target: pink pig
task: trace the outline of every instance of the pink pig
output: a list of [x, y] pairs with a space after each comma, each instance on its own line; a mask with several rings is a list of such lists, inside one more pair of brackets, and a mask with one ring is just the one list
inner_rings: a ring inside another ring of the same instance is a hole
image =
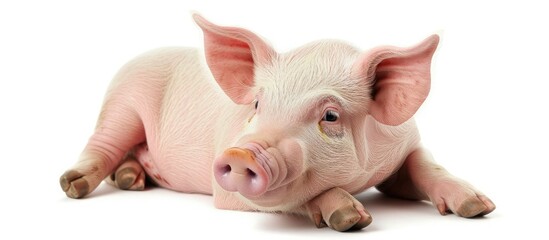
[[440, 38], [435, 34], [412, 48], [379, 47], [364, 53], [340, 41], [316, 41], [288, 53], [277, 53], [259, 37], [245, 29], [216, 26], [195, 13], [194, 19], [204, 32], [205, 60], [199, 50], [188, 48], [164, 48], [147, 53], [126, 64], [115, 77], [106, 95], [96, 128], [76, 165], [60, 177], [61, 188], [70, 198], [81, 198], [95, 189], [103, 179], [121, 189], [144, 190], [146, 177], [160, 186], [180, 192], [213, 194], [215, 206], [222, 209], [251, 210], [294, 213], [309, 216], [317, 227], [328, 226], [339, 231], [362, 228], [371, 223], [372, 218], [361, 203], [352, 196], [374, 186], [388, 195], [409, 199], [430, 200], [442, 215], [451, 212], [463, 217], [473, 217], [488, 214], [496, 207], [486, 196], [464, 181], [453, 176], [434, 162], [428, 151], [421, 146], [419, 133], [412, 117], [426, 98], [430, 88], [430, 63]]

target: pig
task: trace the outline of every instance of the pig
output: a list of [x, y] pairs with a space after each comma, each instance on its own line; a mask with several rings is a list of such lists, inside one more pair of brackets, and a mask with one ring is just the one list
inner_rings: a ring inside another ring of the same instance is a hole
[[120, 189], [143, 190], [148, 183], [180, 192], [213, 195], [214, 206], [221, 209], [290, 213], [309, 217], [317, 227], [329, 227], [338, 231], [362, 229], [372, 222], [371, 215], [353, 195], [373, 187], [390, 196], [408, 199], [431, 201], [441, 215], [449, 213], [468, 218], [488, 214], [495, 209], [494, 203], [485, 195], [466, 182], [452, 175], [434, 161], [432, 156], [422, 145], [413, 116], [429, 94], [431, 61], [439, 41], [439, 35], [432, 35], [413, 47], [380, 46], [364, 52], [342, 41], [326, 40], [313, 42], [288, 53], [278, 53], [259, 36], [245, 29], [215, 25], [197, 14], [192, 17], [204, 34], [204, 54], [194, 48], [164, 48], [145, 53], [124, 65], [114, 78], [106, 94], [96, 127], [77, 163], [60, 177], [61, 188], [69, 198], [82, 198], [94, 190], [104, 180]]

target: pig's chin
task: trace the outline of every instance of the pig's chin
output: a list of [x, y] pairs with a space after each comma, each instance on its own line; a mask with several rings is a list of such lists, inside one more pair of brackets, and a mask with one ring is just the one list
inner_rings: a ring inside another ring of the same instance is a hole
[[269, 189], [264, 193], [258, 196], [249, 196], [245, 197], [242, 195], [240, 195], [242, 199], [250, 205], [254, 207], [259, 210], [268, 211], [290, 211], [297, 208], [307, 201], [307, 200], [312, 198], [314, 196], [308, 196], [309, 193], [301, 192], [300, 189], [303, 189], [299, 183], [299, 178], [289, 182], [282, 185], [277, 186], [274, 188]]
[[261, 195], [260, 196], [248, 197], [241, 196], [245, 201], [254, 206], [260, 209], [264, 209], [264, 208], [276, 210], [281, 207], [284, 208], [289, 205], [288, 200], [288, 196], [287, 191], [288, 187], [286, 184], [285, 186], [281, 186], [275, 189], [269, 190]]

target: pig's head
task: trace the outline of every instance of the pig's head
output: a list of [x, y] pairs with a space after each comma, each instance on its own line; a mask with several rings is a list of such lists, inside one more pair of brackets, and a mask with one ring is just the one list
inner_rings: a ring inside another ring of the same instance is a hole
[[194, 19], [204, 32], [206, 61], [215, 79], [227, 96], [241, 108], [235, 114], [246, 116], [242, 122], [233, 124], [245, 127], [232, 130], [238, 133], [232, 148], [227, 149], [214, 160], [214, 174], [217, 183], [225, 190], [239, 193], [249, 203], [265, 209], [277, 209], [282, 210], [297, 207], [326, 190], [338, 186], [350, 186], [363, 176], [368, 156], [365, 122], [370, 117], [385, 125], [400, 125], [412, 117], [428, 95], [430, 84], [430, 62], [438, 43], [438, 36], [434, 35], [412, 48], [380, 47], [363, 53], [344, 43], [333, 41], [321, 41], [310, 44], [288, 53], [277, 53], [259, 37], [245, 29], [217, 26], [195, 14]]

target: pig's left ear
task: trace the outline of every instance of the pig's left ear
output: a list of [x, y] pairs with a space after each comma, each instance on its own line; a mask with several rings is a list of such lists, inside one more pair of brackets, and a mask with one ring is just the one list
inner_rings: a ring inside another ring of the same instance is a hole
[[254, 99], [256, 93], [252, 91], [254, 84], [254, 69], [257, 65], [269, 63], [275, 55], [275, 51], [258, 36], [247, 30], [239, 28], [218, 26], [209, 22], [197, 14], [193, 14], [194, 21], [202, 28], [204, 34], [205, 54], [207, 63], [216, 81], [226, 94], [237, 104], [250, 104]]
[[430, 72], [431, 60], [439, 41], [438, 35], [432, 35], [419, 44], [410, 48], [382, 47], [376, 48], [364, 54], [355, 62], [352, 72], [355, 77], [365, 78], [372, 86], [371, 90], [372, 102], [369, 108], [369, 112], [378, 122], [388, 125], [400, 125], [412, 117], [426, 98], [430, 89]]

